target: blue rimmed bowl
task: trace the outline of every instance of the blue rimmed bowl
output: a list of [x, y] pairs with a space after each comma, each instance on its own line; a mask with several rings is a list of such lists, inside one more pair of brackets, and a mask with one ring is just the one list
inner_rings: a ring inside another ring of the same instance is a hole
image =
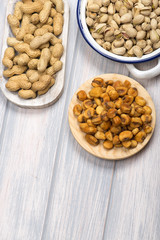
[[[160, 57], [160, 48], [147, 55], [143, 55], [141, 58], [133, 57], [126, 57], [117, 55], [110, 52], [106, 50], [97, 43], [93, 38], [90, 33], [86, 23], [86, 10], [87, 0], [78, 0], [77, 7], [77, 19], [78, 25], [83, 37], [90, 46], [91, 47], [97, 52], [103, 56], [111, 60], [122, 63], [126, 63], [126, 65], [128, 69], [134, 77], [141, 79], [152, 78], [160, 74]], [[151, 69], [143, 71], [137, 70], [133, 64], [137, 63], [141, 63], [153, 60], [153, 59], [158, 58], [158, 62], [156, 66]]]

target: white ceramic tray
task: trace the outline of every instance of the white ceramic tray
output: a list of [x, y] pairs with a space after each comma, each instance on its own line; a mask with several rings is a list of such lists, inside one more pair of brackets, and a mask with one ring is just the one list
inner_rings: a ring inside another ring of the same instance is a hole
[[[4, 67], [2, 63], [2, 61], [0, 61], [0, 68], [2, 72], [0, 73], [2, 77], [1, 81], [0, 82], [0, 87], [3, 93], [8, 100], [17, 105], [21, 107], [28, 108], [41, 108], [49, 106], [58, 100], [61, 95], [63, 91], [64, 82], [65, 78], [65, 65], [66, 61], [67, 43], [68, 36], [69, 16], [69, 6], [66, 0], [64, 0], [64, 22], [63, 31], [60, 37], [62, 39], [64, 48], [64, 52], [62, 57], [61, 60], [63, 63], [63, 67], [61, 71], [56, 74], [56, 80], [54, 86], [45, 94], [34, 99], [30, 99], [26, 100], [20, 98], [17, 93], [11, 92], [8, 91], [5, 87], [7, 80], [3, 77], [3, 73]], [[13, 14], [14, 8], [14, 6], [17, 1], [18, 0], [9, 0], [7, 8], [5, 23], [5, 29], [3, 41], [2, 53], [2, 57], [3, 57], [5, 49], [9, 46], [7, 46], [7, 38], [13, 36], [9, 26], [7, 22], [7, 17], [9, 14]]]

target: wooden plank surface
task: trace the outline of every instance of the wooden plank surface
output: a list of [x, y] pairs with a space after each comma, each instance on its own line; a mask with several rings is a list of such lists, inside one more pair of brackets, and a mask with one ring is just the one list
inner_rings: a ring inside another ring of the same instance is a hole
[[[56, 104], [45, 109], [37, 110], [22, 109], [10, 103], [9, 104], [0, 92], [0, 109], [1, 113], [0, 124], [0, 240], [7, 240], [101, 240], [138, 240], [142, 239], [149, 240], [158, 240], [160, 235], [159, 225], [160, 217], [160, 195], [159, 184], [160, 180], [159, 173], [160, 168], [159, 159], [160, 128], [159, 123], [160, 109], [159, 92], [160, 87], [159, 77], [151, 80], [139, 81], [149, 92], [155, 103], [157, 115], [157, 123], [154, 135], [145, 149], [130, 159], [116, 163], [96, 158], [83, 150], [73, 137], [70, 131], [68, 121], [68, 107], [74, 93], [81, 84], [94, 76], [105, 73], [117, 73], [130, 76], [125, 65], [108, 60], [94, 52], [86, 43], [79, 32], [76, 20], [76, 1], [69, 0], [70, 10], [69, 36], [67, 57], [65, 85], [63, 95]], [[0, 0], [0, 32], [2, 37], [4, 31], [3, 26], [7, 1]], [[152, 66], [155, 62], [140, 65], [141, 69]]]

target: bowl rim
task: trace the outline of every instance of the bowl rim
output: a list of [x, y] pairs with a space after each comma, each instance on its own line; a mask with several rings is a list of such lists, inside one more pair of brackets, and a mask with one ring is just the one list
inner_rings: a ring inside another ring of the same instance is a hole
[[[114, 54], [106, 50], [102, 47], [94, 40], [89, 31], [86, 23], [85, 19], [81, 19], [82, 13], [81, 15], [82, 6], [81, 6], [83, 1], [85, 3], [88, 1], [86, 0], [78, 0], [77, 5], [76, 14], [77, 18], [77, 22], [81, 33], [83, 37], [90, 47], [96, 51], [98, 53], [104, 57], [117, 62], [130, 64], [141, 63], [153, 60], [159, 57], [160, 55], [160, 48], [156, 50], [155, 50], [151, 53], [143, 56], [142, 58], [132, 57], [126, 57]], [[128, 58], [130, 59], [127, 59]]]

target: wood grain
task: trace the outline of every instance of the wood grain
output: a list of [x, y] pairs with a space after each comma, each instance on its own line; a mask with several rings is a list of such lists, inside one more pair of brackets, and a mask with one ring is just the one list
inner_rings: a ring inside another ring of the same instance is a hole
[[[154, 101], [157, 115], [157, 122], [153, 136], [147, 146], [138, 154], [124, 161], [108, 161], [94, 157], [84, 150], [75, 140], [70, 130], [68, 122], [68, 108], [72, 97], [75, 92], [86, 80], [103, 73], [115, 73], [129, 75], [125, 65], [113, 62], [99, 55], [88, 46], [82, 37], [78, 29], [75, 12], [77, 1], [68, 0], [70, 7], [69, 38], [67, 52], [65, 83], [63, 95], [54, 105], [44, 109], [26, 109], [20, 108], [7, 101], [0, 91], [0, 109], [1, 113], [0, 124], [0, 222], [0, 239], [5, 240], [104, 240], [158, 240], [160, 235], [159, 223], [160, 219], [160, 193], [159, 189], [160, 175], [159, 147], [160, 143], [160, 128], [159, 124], [160, 108], [160, 83], [159, 78], [142, 80], [139, 81], [147, 90]], [[0, 0], [0, 32], [2, 37], [4, 33], [4, 23], [7, 1]], [[145, 65], [149, 68], [155, 61], [138, 66], [143, 70]]]
[[[64, 22], [63, 31], [60, 37], [62, 39], [64, 48], [64, 52], [60, 60], [64, 63], [63, 64], [62, 70], [57, 73], [55, 77], [56, 80], [54, 86], [52, 86], [46, 94], [39, 96], [38, 96], [34, 99], [29, 99], [25, 100], [19, 97], [17, 92], [11, 92], [6, 89], [5, 85], [7, 81], [3, 76], [2, 79], [0, 86], [1, 89], [6, 98], [13, 103], [21, 107], [30, 108], [40, 108], [47, 107], [51, 105], [57, 101], [60, 97], [63, 91], [63, 90], [65, 78], [66, 55], [67, 51], [68, 29], [69, 25], [69, 6], [67, 1], [65, 1], [64, 8]], [[13, 37], [13, 36], [7, 21], [7, 17], [9, 14], [13, 14], [14, 8], [14, 6], [17, 1], [18, 0], [10, 0], [8, 4], [6, 15], [5, 24], [5, 31], [3, 40], [2, 57], [4, 54], [4, 52], [7, 47], [7, 40], [8, 36]], [[0, 67], [3, 71], [5, 68], [2, 63], [1, 63]]]
[[87, 94], [91, 89], [91, 84], [94, 78], [94, 77], [88, 80], [81, 86], [79, 88], [74, 95], [71, 101], [69, 108], [69, 122], [72, 133], [75, 138], [80, 145], [87, 151], [91, 154], [95, 155], [97, 157], [112, 160], [118, 160], [130, 157], [137, 153], [144, 148], [149, 141], [153, 133], [155, 126], [156, 118], [156, 114], [154, 104], [150, 96], [146, 90], [136, 81], [126, 76], [117, 74], [102, 74], [104, 75], [95, 76], [98, 77], [102, 78], [106, 81], [108, 80], [112, 80], [114, 81], [119, 80], [123, 82], [126, 80], [131, 81], [129, 82], [133, 85], [131, 86], [134, 87], [138, 89], [138, 94], [139, 96], [143, 96], [149, 106], [151, 107], [152, 111], [152, 123], [151, 125], [153, 129], [152, 133], [148, 135], [147, 136], [143, 142], [144, 143], [139, 143], [136, 148], [131, 149], [119, 148], [114, 148], [110, 150], [108, 150], [104, 149], [103, 144], [101, 143], [97, 146], [93, 146], [86, 142], [85, 138], [85, 134], [80, 130], [78, 121], [76, 119], [73, 113], [73, 108], [76, 104], [80, 104], [77, 98], [77, 92], [81, 90], [84, 90]]

